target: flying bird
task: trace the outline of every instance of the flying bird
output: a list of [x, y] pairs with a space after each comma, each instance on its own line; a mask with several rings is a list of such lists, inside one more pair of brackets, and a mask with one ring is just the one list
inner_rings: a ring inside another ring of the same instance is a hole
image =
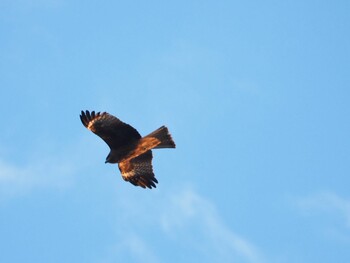
[[117, 117], [105, 112], [97, 112], [81, 111], [80, 119], [85, 127], [100, 137], [106, 142], [110, 149], [110, 151], [106, 159], [105, 163], [117, 163], [123, 179], [135, 185], [144, 188], [149, 188], [156, 187], [157, 180], [153, 172], [152, 163], [152, 153], [151, 149], [166, 148], [175, 148], [175, 144], [166, 126], [163, 126], [144, 137], [142, 137], [137, 130], [130, 125], [120, 121]]

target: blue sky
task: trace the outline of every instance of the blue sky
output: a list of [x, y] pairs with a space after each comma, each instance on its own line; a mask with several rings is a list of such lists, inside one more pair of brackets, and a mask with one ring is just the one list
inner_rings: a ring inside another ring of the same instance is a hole
[[[348, 1], [130, 1], [2, 0], [0, 4], [0, 90], [2, 121], [0, 136], [0, 262], [89, 262], [93, 263], [130, 262], [237, 262], [257, 263], [350, 262], [350, 145], [349, 102], [350, 22]], [[116, 165], [103, 164], [109, 149], [103, 141], [83, 127], [79, 119], [80, 110], [108, 111], [134, 127], [144, 135], [165, 124], [173, 135], [178, 149], [155, 150], [153, 164], [159, 183], [155, 190], [143, 190], [123, 181]]]

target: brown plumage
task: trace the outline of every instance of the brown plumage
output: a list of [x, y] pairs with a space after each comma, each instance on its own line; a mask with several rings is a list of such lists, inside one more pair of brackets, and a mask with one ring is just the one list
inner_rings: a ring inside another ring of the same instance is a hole
[[110, 152], [107, 157], [105, 163], [118, 163], [118, 166], [124, 180], [129, 182], [136, 186], [146, 187], [150, 188], [155, 187], [158, 182], [154, 175], [152, 167], [152, 153], [151, 149], [158, 148], [175, 148], [175, 144], [167, 128], [163, 126], [143, 138], [135, 128], [121, 121], [117, 118], [105, 112], [102, 113], [93, 111], [91, 113], [88, 111], [82, 111], [80, 117], [81, 120], [84, 126], [103, 139], [110, 148]]

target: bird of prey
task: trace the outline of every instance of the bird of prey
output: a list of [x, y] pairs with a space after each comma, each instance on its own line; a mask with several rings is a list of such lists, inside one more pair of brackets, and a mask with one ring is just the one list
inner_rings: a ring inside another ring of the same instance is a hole
[[110, 152], [106, 158], [105, 163], [117, 163], [123, 179], [131, 183], [136, 186], [140, 186], [143, 188], [149, 188], [156, 187], [157, 180], [153, 172], [152, 163], [152, 153], [151, 149], [164, 148], [175, 148], [175, 144], [166, 126], [163, 126], [143, 138], [136, 129], [108, 113], [104, 112], [97, 112], [81, 111], [80, 119], [85, 127], [100, 137], [106, 142], [110, 149]]

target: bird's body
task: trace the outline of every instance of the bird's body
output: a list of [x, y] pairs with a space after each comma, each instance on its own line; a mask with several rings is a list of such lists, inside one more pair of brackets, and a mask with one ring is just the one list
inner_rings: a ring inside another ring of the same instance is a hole
[[155, 187], [158, 182], [154, 175], [152, 167], [152, 153], [151, 149], [158, 148], [175, 148], [175, 144], [167, 128], [163, 126], [143, 138], [135, 128], [121, 121], [117, 118], [105, 112], [102, 113], [98, 112], [81, 111], [80, 118], [84, 126], [100, 137], [107, 143], [110, 148], [110, 152], [107, 157], [105, 163], [118, 163], [118, 166], [124, 180], [128, 181], [137, 186], [146, 187], [150, 188]]

